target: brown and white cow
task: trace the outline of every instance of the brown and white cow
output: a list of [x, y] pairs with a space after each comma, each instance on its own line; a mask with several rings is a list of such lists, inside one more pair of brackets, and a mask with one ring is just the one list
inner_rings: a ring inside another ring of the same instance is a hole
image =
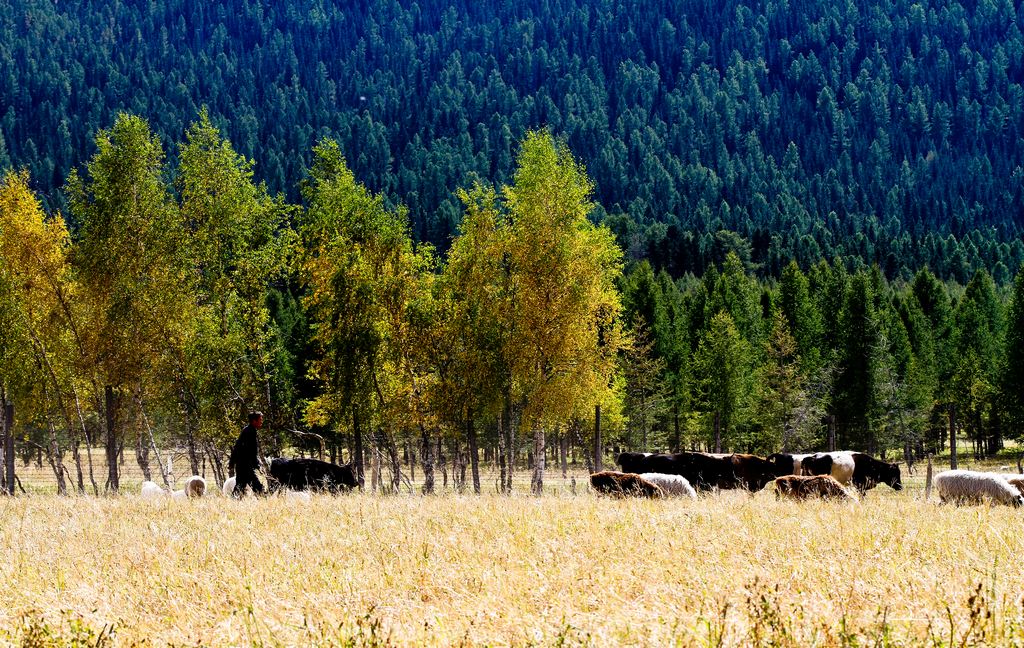
[[650, 482], [635, 473], [626, 473], [611, 471], [604, 471], [589, 475], [591, 486], [599, 493], [620, 497], [644, 497], [655, 498], [664, 496], [662, 489], [657, 485]]

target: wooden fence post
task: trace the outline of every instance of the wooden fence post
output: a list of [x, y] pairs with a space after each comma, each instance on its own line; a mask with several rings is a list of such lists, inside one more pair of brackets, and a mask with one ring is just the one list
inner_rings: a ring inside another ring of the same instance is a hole
[[926, 502], [930, 497], [932, 485], [933, 468], [932, 461], [932, 455], [930, 452], [927, 456], [927, 464], [926, 475], [925, 494], [924, 498]]

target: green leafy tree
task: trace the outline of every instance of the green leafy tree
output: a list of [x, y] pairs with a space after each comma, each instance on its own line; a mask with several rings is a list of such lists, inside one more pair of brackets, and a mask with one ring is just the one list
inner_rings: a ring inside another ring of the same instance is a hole
[[310, 314], [312, 337], [317, 352], [310, 365], [310, 376], [323, 391], [307, 405], [306, 420], [314, 424], [338, 427], [348, 424], [353, 440], [353, 462], [363, 484], [364, 432], [372, 425], [374, 412], [382, 406], [379, 390], [384, 364], [402, 353], [393, 347], [400, 342], [394, 333], [404, 309], [412, 248], [404, 209], [390, 210], [381, 196], [373, 194], [358, 183], [346, 163], [337, 142], [326, 139], [316, 146], [309, 180], [303, 187], [308, 207], [300, 227], [304, 247], [301, 261], [302, 277], [308, 289], [304, 302]]
[[253, 163], [239, 155], [211, 122], [205, 109], [187, 131], [181, 150], [176, 183], [181, 202], [180, 210], [189, 232], [189, 262], [195, 274], [195, 292], [189, 308], [182, 308], [180, 318], [187, 319], [190, 333], [168, 357], [168, 369], [176, 379], [169, 398], [180, 404], [192, 472], [199, 472], [199, 443], [222, 447], [237, 433], [235, 429], [247, 410], [262, 409], [269, 420], [280, 425], [290, 411], [274, 393], [283, 389], [275, 374], [274, 354], [280, 351], [271, 321], [267, 292], [273, 281], [283, 278], [294, 236], [285, 228], [287, 207], [268, 195], [264, 186], [253, 181]]
[[[115, 492], [119, 489], [118, 456], [129, 417], [125, 402], [141, 403], [146, 396], [150, 370], [167, 349], [179, 345], [188, 325], [179, 315], [183, 306], [190, 303], [190, 277], [188, 273], [187, 236], [182, 218], [165, 181], [164, 154], [159, 138], [152, 133], [145, 119], [122, 113], [109, 131], [103, 130], [96, 135], [97, 152], [86, 167], [85, 177], [73, 171], [67, 185], [72, 215], [80, 227], [75, 259], [88, 309], [92, 312], [89, 348], [94, 351], [96, 411], [103, 412], [107, 439], [108, 487]], [[105, 387], [101, 398], [99, 384]]]
[[700, 341], [694, 363], [699, 382], [701, 407], [712, 415], [714, 452], [722, 452], [723, 447], [732, 446], [733, 437], [746, 407], [749, 393], [749, 346], [740, 335], [729, 314], [723, 311], [712, 317], [710, 325]]
[[1005, 341], [1003, 347], [1002, 379], [1000, 385], [1002, 403], [1008, 417], [1008, 422], [1014, 431], [1014, 436], [1019, 439], [1024, 433], [1024, 270], [1018, 272], [1013, 284], [1013, 288], [1007, 315], [1007, 323]]

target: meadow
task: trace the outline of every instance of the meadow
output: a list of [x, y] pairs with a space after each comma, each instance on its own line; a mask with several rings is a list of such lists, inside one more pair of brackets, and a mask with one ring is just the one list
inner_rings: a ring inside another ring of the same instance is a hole
[[589, 493], [581, 475], [576, 495], [562, 479], [554, 479], [547, 495], [378, 495], [316, 496], [307, 503], [278, 497], [233, 501], [217, 496], [197, 501], [145, 500], [133, 495], [105, 498], [31, 495], [0, 502], [0, 639], [14, 645], [474, 645], [663, 645], [696, 646], [984, 645], [1024, 643], [1022, 511], [1001, 507], [947, 507], [923, 500], [922, 476], [911, 477], [903, 494], [879, 486], [860, 504], [778, 502], [772, 493], [725, 492], [691, 501], [612, 500]]

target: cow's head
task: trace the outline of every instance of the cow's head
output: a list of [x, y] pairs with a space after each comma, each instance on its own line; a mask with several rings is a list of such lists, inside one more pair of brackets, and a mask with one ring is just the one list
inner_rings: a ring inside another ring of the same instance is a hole
[[885, 464], [883, 468], [883, 481], [896, 491], [902, 491], [901, 472], [898, 464]]
[[776, 477], [784, 476], [792, 473], [793, 469], [793, 459], [792, 455], [781, 453], [773, 453], [767, 457], [767, 461], [771, 464], [774, 473]]

